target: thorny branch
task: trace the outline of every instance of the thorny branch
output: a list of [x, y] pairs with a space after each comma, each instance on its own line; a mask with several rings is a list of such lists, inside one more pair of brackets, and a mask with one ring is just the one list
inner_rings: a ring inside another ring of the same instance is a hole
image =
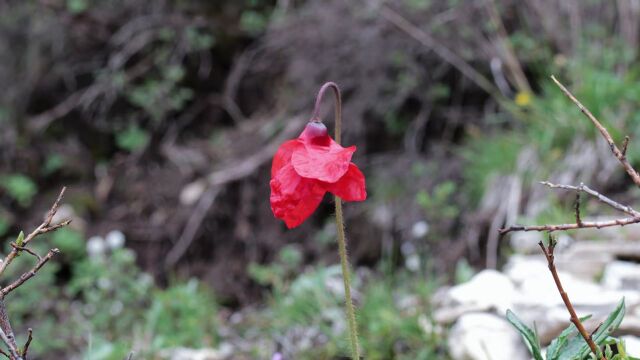
[[10, 360], [26, 360], [27, 352], [32, 340], [32, 330], [28, 329], [28, 338], [22, 350], [18, 349], [15, 338], [9, 319], [4, 301], [6, 295], [21, 286], [27, 281], [36, 275], [39, 270], [60, 250], [52, 249], [43, 257], [38, 254], [27, 247], [30, 242], [38, 236], [50, 232], [54, 231], [69, 224], [71, 220], [65, 220], [55, 224], [52, 224], [53, 219], [57, 212], [61, 201], [67, 188], [63, 188], [52, 206], [45, 217], [44, 222], [28, 235], [20, 243], [10, 243], [12, 249], [0, 264], [0, 276], [4, 273], [7, 268], [20, 253], [24, 251], [37, 258], [38, 260], [34, 267], [6, 286], [0, 289], [0, 340], [5, 343], [9, 351], [8, 354], [0, 350], [0, 354], [7, 356]]
[[[570, 300], [561, 283], [554, 261], [554, 253], [556, 241], [550, 234], [549, 237], [549, 245], [545, 246], [542, 241], [538, 243], [543, 252], [548, 264], [548, 267], [551, 273], [557, 288], [567, 309], [570, 314], [570, 321], [573, 323], [589, 346], [594, 355], [598, 356], [599, 351], [590, 334], [587, 332], [579, 318]], [[607, 360], [602, 354], [600, 358], [602, 360]]]

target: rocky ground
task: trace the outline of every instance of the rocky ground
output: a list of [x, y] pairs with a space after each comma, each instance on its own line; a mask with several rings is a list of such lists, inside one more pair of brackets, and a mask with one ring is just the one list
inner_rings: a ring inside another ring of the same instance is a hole
[[[569, 325], [569, 315], [556, 288], [543, 255], [534, 252], [540, 234], [528, 234], [518, 240], [530, 245], [531, 252], [513, 254], [501, 271], [488, 269], [480, 272], [467, 282], [451, 287], [441, 288], [434, 299], [438, 309], [433, 314], [435, 321], [443, 327], [452, 325], [449, 335], [449, 352], [454, 360], [506, 360], [531, 359], [521, 337], [506, 319], [506, 312], [509, 308], [536, 331], [544, 347]], [[577, 241], [566, 235], [559, 240], [560, 247], [556, 252], [556, 262], [561, 280], [579, 316], [592, 315], [585, 323], [587, 330], [595, 329], [621, 299], [625, 299], [626, 315], [617, 334], [625, 340], [628, 354], [640, 356], [640, 265], [637, 261], [640, 257], [640, 244], [629, 240], [591, 241], [587, 240]], [[631, 238], [634, 230], [630, 228], [617, 235], [616, 239]]]

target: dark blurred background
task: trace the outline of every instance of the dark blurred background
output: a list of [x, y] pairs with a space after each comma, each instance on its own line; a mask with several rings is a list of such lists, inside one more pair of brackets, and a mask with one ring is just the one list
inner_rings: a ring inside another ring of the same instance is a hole
[[[338, 82], [344, 94], [344, 144], [358, 146], [354, 160], [367, 176], [368, 201], [345, 205], [350, 254], [356, 273], [363, 342], [370, 359], [446, 359], [441, 333], [427, 331], [431, 295], [437, 286], [463, 280], [484, 267], [496, 268], [527, 240], [500, 241], [496, 230], [508, 223], [571, 219], [572, 194], [559, 195], [536, 186], [536, 180], [586, 181], [604, 191], [634, 199], [638, 192], [626, 193], [629, 184], [591, 127], [547, 78], [556, 73], [612, 130], [617, 140], [638, 133], [640, 3], [634, 0], [603, 1], [511, 0], [264, 1], [0, 0], [0, 236], [8, 241], [37, 225], [62, 186], [69, 187], [60, 216], [73, 218], [72, 227], [41, 240], [43, 248], [53, 243], [63, 251], [34, 282], [6, 300], [17, 328], [34, 327], [34, 352], [43, 358], [122, 359], [132, 349], [142, 358], [179, 358], [171, 348], [209, 349], [212, 358], [269, 358], [278, 351], [295, 358], [329, 358], [346, 352], [341, 314], [332, 203], [328, 196], [316, 213], [300, 227], [290, 231], [272, 215], [269, 204], [269, 172], [272, 153], [283, 140], [296, 137], [310, 116], [317, 89], [326, 81]], [[324, 120], [332, 128], [331, 102], [324, 103]], [[640, 149], [632, 140], [628, 156], [640, 161]]]

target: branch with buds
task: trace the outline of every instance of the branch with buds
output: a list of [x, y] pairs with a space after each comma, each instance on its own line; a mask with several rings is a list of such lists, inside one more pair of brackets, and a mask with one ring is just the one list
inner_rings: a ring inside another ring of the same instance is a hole
[[11, 360], [26, 360], [29, 347], [32, 340], [32, 329], [28, 329], [28, 338], [21, 350], [17, 345], [13, 330], [8, 317], [4, 300], [7, 295], [21, 286], [36, 275], [37, 273], [59, 250], [55, 248], [49, 250], [45, 256], [41, 256], [29, 248], [28, 246], [36, 237], [59, 229], [68, 225], [71, 220], [64, 220], [58, 223], [52, 223], [54, 217], [58, 210], [61, 201], [67, 188], [63, 188], [55, 202], [48, 212], [42, 224], [26, 236], [21, 232], [16, 241], [10, 244], [12, 249], [0, 264], [0, 275], [2, 275], [13, 261], [17, 257], [23, 252], [34, 256], [37, 260], [36, 264], [29, 270], [8, 285], [0, 288], [0, 340], [7, 346], [8, 353], [0, 349], [0, 353]]

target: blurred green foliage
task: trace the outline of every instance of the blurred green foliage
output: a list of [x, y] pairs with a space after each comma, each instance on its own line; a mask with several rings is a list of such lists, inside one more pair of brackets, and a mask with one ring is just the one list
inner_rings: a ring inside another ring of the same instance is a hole
[[[275, 338], [287, 338], [297, 331], [301, 332], [302, 339], [298, 338], [297, 353], [291, 356], [302, 359], [332, 358], [349, 353], [346, 339], [346, 326], [343, 307], [344, 295], [340, 266], [336, 265], [309, 268], [301, 274], [294, 272], [300, 259], [295, 247], [285, 247], [274, 262], [268, 265], [251, 265], [251, 273], [257, 282], [271, 285], [271, 298], [266, 309], [250, 322], [243, 325], [262, 334], [268, 333]], [[394, 274], [378, 275], [364, 282], [355, 274], [355, 288], [359, 299], [358, 311], [361, 345], [367, 359], [446, 359], [443, 349], [443, 332], [436, 329], [429, 317], [430, 295], [437, 286], [436, 282], [421, 277], [417, 274], [400, 271]], [[254, 356], [261, 358], [268, 355], [255, 348]]]
[[11, 174], [4, 176], [0, 176], [0, 187], [4, 189], [10, 197], [12, 197], [21, 207], [26, 207], [30, 205], [34, 196], [37, 194], [38, 189], [36, 184], [30, 177], [20, 174]]
[[[100, 243], [88, 252], [84, 237], [78, 232], [69, 228], [59, 230], [50, 235], [49, 240], [37, 239], [31, 244], [38, 253], [45, 253], [49, 242], [61, 250], [61, 254], [42, 268], [38, 275], [11, 294], [7, 302], [8, 310], [17, 329], [33, 327], [35, 336], [31, 350], [35, 354], [62, 352], [66, 354], [83, 353], [90, 359], [122, 360], [132, 349], [142, 358], [151, 357], [160, 350], [180, 346], [215, 346], [218, 340], [217, 303], [213, 294], [195, 279], [175, 284], [163, 289], [156, 285], [151, 275], [143, 272], [136, 266], [134, 252], [125, 248], [111, 248], [105, 243]], [[19, 256], [8, 270], [8, 277], [14, 278], [34, 265], [32, 256]], [[68, 276], [64, 286], [59, 286], [60, 276]]]

